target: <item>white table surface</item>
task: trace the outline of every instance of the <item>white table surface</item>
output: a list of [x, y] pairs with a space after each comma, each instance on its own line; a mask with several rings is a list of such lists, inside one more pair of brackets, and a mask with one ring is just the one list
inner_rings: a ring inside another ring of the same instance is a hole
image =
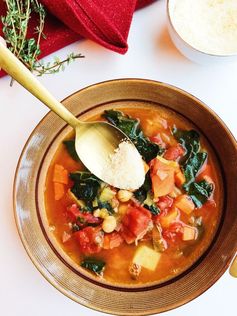
[[[80, 41], [61, 50], [56, 54], [62, 57], [71, 51], [84, 53], [87, 58], [76, 62], [66, 69], [64, 73], [40, 78], [40, 80], [58, 99], [62, 99], [79, 89], [91, 84], [110, 79], [130, 77], [147, 78], [165, 82], [181, 87], [207, 103], [224, 121], [237, 138], [237, 126], [236, 122], [237, 112], [237, 64], [206, 66], [197, 65], [184, 58], [176, 49], [171, 42], [167, 33], [165, 7], [165, 0], [160, 0], [152, 5], [140, 11], [135, 13], [129, 36], [129, 52], [123, 56], [107, 50], [88, 40]], [[29, 259], [19, 239], [14, 220], [12, 202], [12, 187], [14, 174], [17, 162], [22, 149], [32, 130], [47, 112], [47, 108], [16, 83], [11, 89], [9, 85], [9, 76], [0, 80], [0, 133], [1, 137], [0, 150], [0, 190], [1, 194], [0, 205], [0, 314], [5, 316], [74, 315], [100, 316], [104, 314], [86, 308], [72, 301], [59, 292], [44, 279]], [[193, 301], [177, 309], [164, 313], [163, 316], [185, 316], [210, 315], [221, 316], [228, 314], [235, 314], [237, 286], [237, 280], [231, 277], [227, 271], [210, 289]]]

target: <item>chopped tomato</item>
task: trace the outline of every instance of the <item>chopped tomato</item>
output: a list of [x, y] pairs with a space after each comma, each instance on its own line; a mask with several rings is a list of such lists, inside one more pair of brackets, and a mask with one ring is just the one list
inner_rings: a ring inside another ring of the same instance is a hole
[[185, 152], [185, 150], [182, 146], [181, 144], [177, 144], [177, 145], [172, 146], [167, 149], [164, 155], [164, 158], [168, 160], [174, 160], [174, 161], [183, 156]]
[[75, 204], [74, 204], [67, 208], [67, 213], [70, 221], [71, 220], [73, 222], [78, 222], [76, 223], [80, 226], [82, 226], [86, 224], [99, 224], [101, 223], [101, 219], [94, 216], [90, 213], [84, 213], [80, 211], [79, 207]]
[[162, 196], [161, 198], [160, 196], [158, 203], [157, 201], [157, 205], [161, 211], [163, 211], [171, 207], [173, 203], [173, 198], [172, 198], [168, 196]]
[[184, 224], [181, 222], [175, 222], [171, 224], [167, 229], [163, 230], [163, 232], [162, 234], [165, 239], [170, 241], [175, 242], [175, 241], [177, 238], [182, 239], [183, 233]]
[[79, 231], [75, 232], [73, 235], [76, 239], [78, 243], [81, 252], [85, 254], [92, 254], [100, 252], [102, 248], [103, 242], [103, 233], [100, 228], [88, 226]]
[[150, 141], [151, 141], [157, 144], [163, 148], [167, 147], [166, 146], [166, 145], [163, 141], [160, 135], [161, 134], [157, 134], [157, 135], [150, 137]]
[[121, 232], [123, 237], [127, 243], [132, 243], [136, 238], [137, 237], [141, 236], [146, 233], [148, 228], [151, 221], [151, 213], [146, 209], [142, 207], [139, 207], [129, 206], [125, 215], [122, 220], [122, 227]]
[[112, 232], [112, 233], [104, 235], [104, 239], [103, 248], [106, 249], [112, 249], [118, 247], [122, 244], [124, 239], [122, 237], [118, 232]]

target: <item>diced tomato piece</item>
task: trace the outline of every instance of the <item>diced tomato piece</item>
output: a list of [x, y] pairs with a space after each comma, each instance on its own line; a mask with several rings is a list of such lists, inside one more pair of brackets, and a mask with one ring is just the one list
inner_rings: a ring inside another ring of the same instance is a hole
[[170, 241], [174, 242], [177, 238], [182, 239], [183, 234], [184, 224], [181, 222], [175, 222], [171, 224], [167, 229], [163, 230], [163, 232], [162, 234], [165, 239]]
[[79, 231], [75, 232], [73, 235], [76, 239], [78, 243], [80, 251], [85, 254], [92, 254], [100, 252], [102, 248], [103, 242], [103, 233], [100, 228], [96, 227], [96, 228], [89, 226], [88, 226]]
[[79, 217], [81, 213], [77, 205], [76, 204], [72, 204], [71, 206], [67, 208], [67, 214], [70, 221], [75, 222], [76, 222], [77, 218]]
[[121, 230], [121, 235], [128, 245], [129, 244], [133, 244], [131, 243], [135, 242], [136, 238], [136, 236], [131, 232], [130, 231], [126, 226], [122, 225]]
[[174, 160], [174, 161], [181, 157], [185, 154], [185, 150], [182, 146], [181, 144], [177, 144], [177, 145], [172, 146], [168, 148], [164, 154], [164, 158], [168, 160]]
[[163, 148], [167, 147], [166, 146], [165, 142], [163, 141], [160, 135], [161, 134], [157, 134], [157, 135], [150, 137], [150, 141], [155, 143], [162, 147]]
[[101, 219], [94, 216], [90, 213], [84, 213], [80, 211], [79, 207], [75, 204], [74, 204], [67, 208], [67, 213], [70, 221], [71, 220], [73, 222], [78, 222], [76, 223], [80, 226], [82, 226], [86, 224], [99, 224], [101, 223]]
[[122, 244], [124, 239], [122, 237], [118, 232], [112, 232], [112, 233], [104, 235], [104, 239], [103, 248], [106, 249], [112, 249], [118, 247]]
[[160, 196], [158, 203], [157, 201], [157, 205], [161, 211], [163, 211], [169, 208], [173, 205], [173, 198], [172, 198], [168, 196], [162, 196], [161, 198]]
[[139, 207], [129, 206], [125, 215], [122, 220], [122, 230], [121, 228], [122, 235], [126, 242], [131, 243], [130, 241], [139, 236], [146, 232], [148, 228], [151, 221], [151, 213], [146, 209], [142, 207], [138, 208]]

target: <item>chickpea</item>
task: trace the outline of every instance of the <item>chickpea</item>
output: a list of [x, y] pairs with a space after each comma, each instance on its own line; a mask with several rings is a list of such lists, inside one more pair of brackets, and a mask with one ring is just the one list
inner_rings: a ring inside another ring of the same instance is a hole
[[133, 193], [127, 190], [119, 190], [117, 194], [117, 196], [120, 202], [127, 202], [132, 198], [133, 194]]
[[102, 224], [102, 229], [103, 229], [105, 233], [110, 233], [114, 231], [117, 225], [117, 222], [114, 216], [109, 216], [105, 218]]

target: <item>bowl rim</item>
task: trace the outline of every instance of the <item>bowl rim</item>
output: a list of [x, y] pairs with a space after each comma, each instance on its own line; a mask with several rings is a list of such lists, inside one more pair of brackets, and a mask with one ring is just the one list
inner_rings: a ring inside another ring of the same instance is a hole
[[[16, 193], [16, 184], [18, 173], [22, 160], [25, 151], [35, 132], [42, 123], [47, 119], [49, 115], [51, 115], [52, 111], [48, 111], [38, 123], [32, 131], [29, 136], [23, 148], [18, 161], [15, 172], [13, 186], [13, 201], [14, 217], [18, 233], [20, 237], [22, 243], [30, 259], [34, 265], [44, 278], [59, 291], [69, 298], [78, 303], [78, 301], [64, 288], [59, 286], [54, 282], [50, 279], [50, 277], [45, 270], [39, 263], [29, 249], [28, 245], [24, 238], [22, 230], [21, 230], [19, 218], [17, 216]], [[189, 98], [191, 98], [196, 102], [203, 108], [210, 112], [221, 125], [228, 135], [237, 152], [237, 142], [235, 138], [232, 133], [219, 116], [208, 106], [198, 98], [184, 90], [175, 86], [165, 83], [158, 81], [148, 79], [134, 78], [122, 78], [118, 79], [108, 80], [97, 83], [92, 84], [76, 91], [62, 100], [62, 103], [66, 101], [75, 95], [79, 93], [95, 87], [109, 84], [113, 83], [117, 83], [127, 81], [135, 83], [153, 84], [169, 88], [183, 94]], [[229, 259], [225, 264], [225, 265], [222, 269], [210, 283], [210, 284], [196, 294], [191, 296], [190, 298], [171, 305], [166, 309], [161, 312], [167, 311], [181, 306], [191, 301], [199, 296], [209, 289], [225, 272], [228, 268], [237, 250], [237, 240], [235, 241], [236, 249], [230, 254]], [[98, 308], [88, 304], [84, 304], [80, 302], [80, 304], [88, 308], [103, 312], [104, 313], [111, 314], [111, 310], [107, 310], [103, 308]], [[136, 313], [136, 315], [152, 315], [158, 312], [157, 310], [153, 310], [148, 313]], [[127, 315], [129, 314], [119, 313], [115, 315]], [[136, 288], [134, 292], [136, 292]], [[149, 291], [149, 285], [148, 288]]]
[[204, 56], [210, 56], [210, 58], [214, 57], [215, 58], [222, 58], [222, 59], [226, 58], [237, 57], [237, 50], [236, 53], [223, 54], [219, 54], [209, 53], [201, 50], [193, 46], [184, 39], [176, 29], [172, 20], [170, 12], [170, 1], [174, 1], [172, 0], [167, 0], [166, 5], [166, 11], [169, 25], [174, 33], [176, 37], [178, 37], [184, 44], [188, 46], [188, 48], [194, 51], [199, 54], [203, 55]]

